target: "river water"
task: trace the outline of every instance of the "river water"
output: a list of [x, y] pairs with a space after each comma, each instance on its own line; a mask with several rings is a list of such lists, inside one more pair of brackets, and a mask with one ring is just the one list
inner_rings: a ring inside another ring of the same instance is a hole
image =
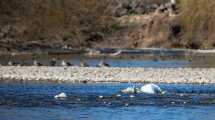
[[[205, 120], [214, 120], [215, 116], [215, 84], [205, 85], [179, 84], [158, 84], [162, 89], [166, 91], [165, 95], [132, 94], [123, 94], [119, 91], [131, 86], [141, 87], [143, 84], [84, 84], [66, 84], [44, 83], [9, 83], [5, 82], [0, 83], [0, 120]], [[145, 56], [142, 54], [133, 55], [128, 56], [124, 55], [116, 58], [102, 57], [89, 57], [78, 55], [38, 55], [33, 57], [28, 55], [14, 56], [0, 56], [0, 65], [7, 65], [8, 61], [23, 63], [28, 66], [32, 65], [34, 58], [44, 65], [49, 65], [50, 60], [53, 58], [57, 58], [57, 65], [59, 66], [61, 61], [64, 60], [69, 62], [75, 65], [79, 65], [80, 61], [85, 61], [92, 67], [96, 67], [102, 60], [114, 67], [172, 67], [176, 68], [181, 67], [202, 67], [204, 68], [215, 67], [215, 56], [187, 56], [172, 54], [168, 56], [162, 55], [160, 53], [153, 56]], [[55, 99], [54, 96], [64, 91], [69, 96], [65, 99]]]
[[[200, 120], [205, 119], [210, 120], [214, 120], [215, 116], [215, 85], [211, 84], [211, 85], [171, 84], [158, 84], [162, 89], [166, 91], [165, 95], [132, 94], [124, 94], [119, 91], [130, 86], [140, 87], [144, 84], [69, 84], [41, 83], [0, 83], [0, 119], [3, 120], [123, 120], [170, 120]], [[55, 99], [54, 96], [64, 91], [69, 96], [64, 99]]]
[[4, 66], [8, 65], [9, 61], [17, 63], [26, 66], [31, 66], [33, 65], [33, 61], [36, 60], [40, 63], [45, 66], [49, 66], [50, 65], [50, 61], [54, 58], [56, 59], [56, 66], [60, 66], [63, 60], [72, 64], [76, 66], [77, 66], [83, 61], [87, 63], [91, 67], [98, 67], [98, 64], [102, 61], [109, 64], [112, 67], [155, 67], [153, 68], [164, 67], [174, 68], [181, 67], [203, 68], [214, 68], [215, 66], [215, 56], [213, 55], [196, 55], [190, 56], [178, 54], [173, 52], [174, 53], [168, 54], [169, 53], [161, 54], [162, 53], [156, 54], [133, 53], [127, 54], [123, 54], [119, 56], [114, 57], [106, 56], [92, 56], [92, 57], [81, 54], [56, 54], [51, 55], [45, 54], [31, 55], [27, 54], [15, 55], [0, 55], [0, 64]]

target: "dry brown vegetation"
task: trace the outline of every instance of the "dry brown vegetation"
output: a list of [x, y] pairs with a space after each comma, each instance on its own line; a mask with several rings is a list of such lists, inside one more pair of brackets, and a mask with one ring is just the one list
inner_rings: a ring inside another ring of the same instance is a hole
[[215, 30], [215, 5], [215, 1], [213, 0], [182, 0], [180, 1], [181, 13], [182, 13], [181, 18], [181, 23], [184, 33], [183, 32], [184, 36], [182, 43], [187, 47], [190, 48], [205, 48], [203, 49], [214, 48], [215, 46], [215, 34], [214, 36]]
[[28, 41], [32, 41], [39, 40], [50, 43], [62, 43], [62, 41], [73, 47], [87, 46], [89, 41], [93, 41], [98, 39], [102, 39], [103, 35], [111, 32], [111, 28], [114, 24], [114, 20], [112, 16], [112, 6], [113, 2], [110, 0], [101, 0], [103, 1], [95, 0], [0, 0], [0, 10], [1, 8], [0, 15], [1, 19], [0, 20], [0, 25], [11, 24], [17, 28], [19, 34], [15, 34], [17, 38]]
[[[161, 47], [170, 48], [181, 47], [199, 49], [197, 48], [202, 48], [206, 49], [215, 47], [215, 18], [215, 4], [214, 0], [180, 0], [180, 4], [175, 15], [171, 16], [168, 12], [154, 13], [158, 6], [169, 1], [170, 0], [0, 0], [0, 47], [17, 49], [21, 48], [25, 49], [44, 48], [61, 48], [64, 46], [70, 46], [74, 48], [91, 47], [116, 47], [131, 48], [154, 47]], [[120, 20], [125, 21], [122, 26]]]
[[115, 32], [113, 36], [107, 41], [103, 41], [104, 43], [99, 45], [108, 45], [102, 47], [107, 47], [111, 46], [113, 47], [128, 48], [144, 48], [149, 47], [168, 48], [183, 47], [179, 42], [181, 41], [177, 39], [180, 38], [181, 34], [180, 35], [181, 29], [178, 19], [178, 16], [169, 16], [169, 12], [159, 13], [155, 13], [153, 12], [147, 15], [133, 15], [123, 16], [119, 18], [118, 17], [119, 24], [122, 28]]

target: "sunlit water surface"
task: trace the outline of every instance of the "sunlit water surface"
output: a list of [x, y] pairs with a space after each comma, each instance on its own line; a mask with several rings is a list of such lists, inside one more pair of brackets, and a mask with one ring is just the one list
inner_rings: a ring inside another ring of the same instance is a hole
[[[20, 83], [0, 83], [0, 120], [135, 120], [173, 120], [171, 119], [180, 120], [201, 120], [205, 119], [210, 120], [214, 120], [215, 116], [215, 85], [195, 85], [183, 84], [179, 85], [171, 84], [162, 84], [158, 85], [164, 90], [168, 92], [164, 95], [133, 94], [133, 98], [130, 94], [122, 94], [119, 90], [132, 86], [140, 87], [144, 84], [52, 84], [48, 83], [44, 84], [26, 83], [28, 84]], [[65, 92], [69, 97], [65, 99], [55, 99], [53, 96], [61, 92]]]

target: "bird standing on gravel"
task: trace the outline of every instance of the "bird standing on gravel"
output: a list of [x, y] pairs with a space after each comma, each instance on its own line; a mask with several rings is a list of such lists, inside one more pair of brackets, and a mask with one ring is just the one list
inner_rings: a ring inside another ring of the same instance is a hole
[[8, 66], [13, 66], [15, 64], [11, 61], [9, 61], [8, 64]]
[[20, 66], [22, 65], [18, 62], [14, 62], [10, 61], [8, 62], [8, 66]]
[[61, 62], [61, 66], [67, 66], [66, 62], [63, 60]]
[[55, 58], [52, 58], [51, 62], [50, 63], [51, 66], [56, 66], [56, 62], [57, 63]]
[[69, 62], [67, 62], [63, 60], [61, 62], [61, 66], [74, 66]]
[[85, 61], [81, 61], [80, 63], [80, 67], [89, 67], [89, 66]]
[[111, 66], [107, 63], [103, 61], [102, 61], [97, 65], [100, 67], [109, 67]]
[[36, 60], [33, 61], [33, 66], [41, 66], [43, 65]]

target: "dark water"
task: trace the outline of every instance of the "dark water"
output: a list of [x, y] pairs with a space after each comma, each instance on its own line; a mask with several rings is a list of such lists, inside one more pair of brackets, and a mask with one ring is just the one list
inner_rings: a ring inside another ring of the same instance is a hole
[[94, 57], [86, 56], [82, 54], [64, 54], [50, 55], [46, 54], [32, 55], [25, 54], [17, 55], [0, 55], [0, 64], [4, 66], [8, 64], [9, 60], [10, 61], [26, 66], [30, 66], [33, 65], [33, 61], [36, 60], [45, 66], [49, 66], [51, 61], [54, 57], [57, 61], [57, 66], [61, 65], [62, 60], [69, 62], [74, 65], [78, 66], [82, 60], [83, 61], [84, 61], [92, 67], [97, 67], [100, 62], [103, 61], [109, 64], [110, 66], [115, 67], [168, 67], [172, 68], [181, 67], [187, 67], [214, 68], [215, 66], [215, 56], [199, 55], [189, 55], [178, 54], [177, 52], [169, 53], [168, 52], [162, 53], [154, 53], [150, 54], [142, 52], [137, 52], [136, 54], [134, 50], [131, 51], [131, 53], [125, 53], [119, 56], [113, 57], [111, 57], [107, 55]]
[[[168, 57], [164, 57], [163, 59], [157, 58], [151, 57], [153, 58], [142, 58], [140, 59], [136, 58], [132, 59], [120, 58], [93, 58], [81, 56], [63, 56], [65, 55], [59, 56], [48, 56], [44, 55], [37, 58], [37, 61], [41, 63], [41, 64], [45, 66], [49, 66], [52, 58], [56, 58], [57, 61], [56, 66], [61, 66], [61, 64], [62, 60], [66, 61], [76, 66], [79, 66], [80, 62], [84, 61], [85, 62], [90, 66], [93, 67], [98, 67], [99, 63], [102, 61], [103, 61], [108, 64], [112, 67], [151, 67], [155, 68], [166, 67], [170, 68], [185, 67], [207, 67], [205, 68], [211, 67], [215, 67], [215, 63], [212, 58], [212, 61], [205, 61], [208, 59], [201, 59], [199, 58], [196, 60], [191, 61], [187, 59], [183, 58], [184, 59], [177, 58], [171, 59]], [[11, 57], [13, 58], [6, 56], [0, 56], [0, 64], [4, 66], [6, 66], [8, 65], [8, 61], [11, 61], [24, 66], [32, 66], [33, 64], [33, 58], [32, 58], [29, 56], [21, 56]]]
[[[119, 91], [132, 85], [139, 87], [144, 84], [72, 84], [35, 84], [27, 83], [29, 84], [13, 83], [2, 83], [0, 86], [0, 120], [122, 120], [120, 119], [127, 120], [165, 120], [200, 120], [205, 119], [210, 120], [214, 120], [215, 116], [215, 85], [196, 85], [182, 84], [178, 85], [172, 84], [162, 84], [158, 85], [164, 90], [168, 92], [164, 95], [133, 94], [134, 98], [129, 94], [123, 94]], [[69, 97], [65, 99], [56, 99], [53, 97], [61, 92], [65, 92]], [[98, 96], [103, 96], [102, 98]]]

